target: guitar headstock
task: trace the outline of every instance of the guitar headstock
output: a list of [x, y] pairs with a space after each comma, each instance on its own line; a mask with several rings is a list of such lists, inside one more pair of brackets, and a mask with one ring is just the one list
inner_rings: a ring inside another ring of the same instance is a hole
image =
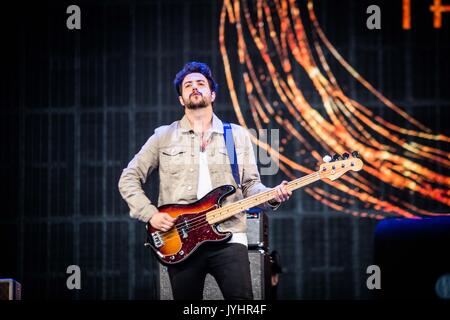
[[319, 172], [321, 179], [327, 178], [333, 181], [337, 179], [344, 174], [349, 171], [359, 171], [363, 166], [363, 162], [359, 157], [358, 152], [354, 151], [351, 157], [349, 153], [345, 153], [341, 156], [335, 154], [332, 158], [328, 156], [324, 157], [324, 161], [329, 161], [322, 164], [321, 163]]

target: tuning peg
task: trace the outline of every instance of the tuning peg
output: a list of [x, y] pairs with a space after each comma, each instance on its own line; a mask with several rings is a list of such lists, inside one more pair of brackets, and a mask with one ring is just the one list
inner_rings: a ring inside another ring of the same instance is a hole
[[329, 163], [332, 159], [329, 155], [325, 155], [323, 158], [323, 161], [327, 163]]
[[346, 152], [342, 154], [342, 158], [345, 160], [349, 158], [350, 154]]
[[332, 158], [331, 162], [335, 162], [336, 161], [341, 160], [341, 159], [340, 155], [336, 154], [334, 154]]
[[351, 153], [354, 158], [359, 158], [359, 154], [358, 151], [354, 151]]

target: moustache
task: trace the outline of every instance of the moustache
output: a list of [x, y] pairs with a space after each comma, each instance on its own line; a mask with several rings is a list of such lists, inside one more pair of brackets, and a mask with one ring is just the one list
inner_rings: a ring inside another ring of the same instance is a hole
[[194, 95], [200, 95], [202, 97], [204, 96], [199, 92], [194, 92], [190, 94], [189, 98], [190, 98]]

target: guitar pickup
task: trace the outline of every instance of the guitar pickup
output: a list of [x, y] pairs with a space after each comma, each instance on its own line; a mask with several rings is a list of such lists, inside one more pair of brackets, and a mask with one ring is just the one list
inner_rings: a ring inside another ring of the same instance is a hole
[[184, 226], [180, 229], [181, 235], [182, 238], [185, 239], [188, 237], [188, 231], [187, 233], [188, 227], [188, 221], [185, 220], [183, 223]]
[[151, 234], [153, 242], [156, 248], [159, 248], [163, 246], [164, 245], [164, 241], [163, 240], [160, 232], [158, 231], [155, 232]]

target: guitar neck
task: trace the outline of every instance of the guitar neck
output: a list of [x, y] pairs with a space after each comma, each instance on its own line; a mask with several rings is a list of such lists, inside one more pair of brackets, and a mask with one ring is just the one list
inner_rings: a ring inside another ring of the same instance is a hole
[[[259, 205], [268, 201], [276, 197], [277, 193], [275, 189], [271, 189], [255, 195], [254, 195], [239, 201], [211, 211], [206, 214], [206, 218], [209, 224], [215, 224], [223, 221], [233, 216], [238, 213]], [[321, 179], [319, 172], [315, 172], [300, 178], [290, 181], [287, 185], [287, 189], [291, 191], [298, 189]]]

